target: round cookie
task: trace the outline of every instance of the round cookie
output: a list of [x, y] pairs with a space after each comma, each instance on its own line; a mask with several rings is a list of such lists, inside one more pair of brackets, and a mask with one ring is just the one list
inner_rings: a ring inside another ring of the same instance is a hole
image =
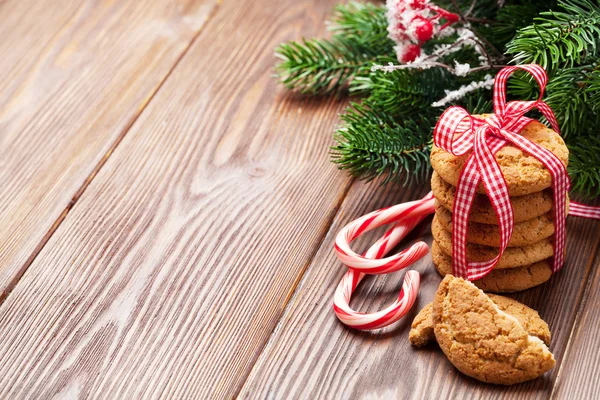
[[[554, 228], [553, 217], [550, 212], [539, 217], [519, 223], [514, 224], [512, 235], [508, 243], [508, 247], [518, 247], [530, 245], [550, 237], [554, 234]], [[500, 247], [500, 231], [498, 225], [483, 224], [469, 221], [468, 225], [467, 242], [487, 246]], [[437, 220], [442, 226], [446, 232], [452, 233], [452, 213], [440, 205], [436, 205], [436, 212]]]
[[546, 345], [538, 338], [529, 334], [521, 325], [516, 318], [500, 310], [488, 296], [468, 281], [448, 275], [442, 280], [434, 298], [432, 315], [435, 336], [441, 349], [453, 365], [464, 374], [484, 382], [505, 385], [511, 385], [535, 379], [554, 367], [556, 361]]
[[[526, 290], [544, 283], [549, 280], [552, 274], [552, 266], [550, 260], [544, 260], [533, 264], [516, 268], [493, 270], [486, 276], [478, 280], [473, 281], [474, 284], [485, 292], [502, 293], [511, 293]], [[439, 274], [443, 277], [448, 274], [452, 274], [452, 259], [445, 254], [434, 241], [431, 248], [433, 261]]]
[[[542, 191], [523, 196], [515, 197], [511, 197], [511, 203], [513, 207], [514, 223], [520, 223], [538, 217], [547, 213], [553, 209], [553, 195], [551, 189]], [[487, 195], [479, 195], [475, 196], [470, 212], [469, 220], [477, 223], [492, 224], [497, 225], [497, 217]], [[436, 202], [451, 211], [453, 211], [456, 188], [445, 181], [434, 171], [432, 175], [431, 186]], [[567, 209], [568, 207], [568, 198], [567, 200]]]
[[[552, 257], [554, 253], [552, 238], [547, 238], [535, 243], [527, 246], [506, 248], [495, 268], [498, 269], [513, 268], [527, 265]], [[450, 257], [452, 257], [452, 235], [443, 228], [436, 213], [433, 219], [432, 224], [432, 234], [442, 251]], [[468, 261], [487, 261], [497, 256], [499, 248], [494, 247], [484, 246], [477, 244], [467, 243], [466, 249]]]
[[[491, 294], [487, 296], [497, 305], [499, 309], [515, 317], [528, 333], [541, 339], [546, 345], [550, 345], [551, 334], [547, 323], [541, 319], [537, 311], [513, 299], [502, 296]], [[434, 328], [432, 314], [433, 306], [430, 302], [419, 312], [413, 321], [409, 335], [409, 341], [413, 346], [422, 347], [435, 340]]]
[[[510, 196], [521, 196], [537, 192], [551, 187], [552, 179], [549, 172], [540, 161], [515, 147], [508, 145], [499, 150], [495, 156], [506, 181]], [[523, 137], [545, 148], [554, 154], [567, 166], [569, 153], [563, 139], [556, 132], [537, 121], [532, 121], [519, 132]], [[456, 187], [460, 174], [468, 157], [470, 152], [458, 157], [438, 147], [433, 145], [430, 156], [431, 164], [434, 170], [440, 175], [442, 179]], [[486, 193], [482, 183], [477, 188], [478, 193], [482, 194]], [[483, 118], [488, 117], [483, 114]]]

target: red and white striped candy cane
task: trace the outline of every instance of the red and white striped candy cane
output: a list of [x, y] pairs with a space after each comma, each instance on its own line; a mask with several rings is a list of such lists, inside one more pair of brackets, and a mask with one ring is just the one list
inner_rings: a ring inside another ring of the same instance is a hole
[[[349, 269], [338, 286], [334, 298], [334, 311], [341, 322], [355, 329], [365, 330], [382, 328], [401, 319], [414, 304], [419, 289], [420, 277], [418, 271], [408, 271], [405, 276], [401, 292], [397, 300], [385, 309], [374, 313], [362, 313], [353, 310], [349, 305], [353, 292], [367, 274], [385, 274], [394, 272], [407, 267], [427, 254], [428, 248], [425, 243], [419, 242], [392, 257], [382, 258], [398, 244], [417, 225], [428, 215], [434, 212], [434, 199], [431, 192], [422, 199], [375, 211], [348, 224], [336, 237], [335, 250], [338, 257]], [[394, 223], [393, 227], [361, 256], [350, 249], [350, 243], [364, 233], [390, 223]], [[571, 202], [569, 215], [587, 218], [600, 219], [600, 208]]]
[[[397, 254], [386, 258], [382, 258], [402, 240], [408, 233], [428, 215], [434, 212], [434, 200], [432, 192], [420, 200], [405, 203], [370, 213], [350, 223], [336, 236], [335, 250], [338, 257], [349, 269], [338, 286], [334, 298], [334, 310], [338, 318], [345, 324], [356, 329], [364, 330], [381, 328], [397, 321], [404, 316], [414, 303], [417, 295], [420, 281], [420, 274], [416, 271], [408, 271], [405, 276], [403, 286], [398, 299], [385, 309], [375, 313], [362, 313], [353, 310], [349, 304], [352, 295], [357, 286], [367, 274], [386, 274], [406, 268], [427, 254], [429, 249], [425, 242], [418, 242], [407, 249]], [[364, 233], [376, 228], [391, 223], [396, 224], [363, 255], [356, 254], [350, 247], [350, 243]]]

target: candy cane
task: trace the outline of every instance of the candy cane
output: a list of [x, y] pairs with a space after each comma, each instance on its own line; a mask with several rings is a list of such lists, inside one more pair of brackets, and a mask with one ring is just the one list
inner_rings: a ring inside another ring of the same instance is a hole
[[[393, 256], [382, 258], [393, 248], [418, 224], [428, 215], [434, 212], [434, 195], [430, 192], [424, 199], [401, 204], [385, 209], [381, 209], [366, 215], [348, 224], [338, 235], [335, 242], [335, 250], [338, 257], [349, 269], [338, 286], [334, 298], [334, 311], [341, 322], [351, 327], [364, 330], [381, 328], [397, 321], [405, 315], [414, 303], [417, 295], [420, 281], [420, 274], [416, 271], [408, 271], [405, 276], [401, 292], [397, 300], [385, 309], [375, 313], [361, 313], [353, 310], [349, 305], [352, 294], [358, 285], [367, 274], [384, 274], [394, 272], [407, 267], [427, 254], [429, 249], [425, 242], [419, 242]], [[350, 243], [361, 235], [373, 229], [392, 223], [396, 224], [362, 256], [354, 252], [350, 247]]]
[[[337, 287], [334, 298], [334, 311], [341, 322], [355, 329], [365, 330], [382, 328], [399, 320], [409, 311], [416, 299], [421, 276], [415, 271], [408, 271], [405, 276], [401, 292], [397, 300], [385, 309], [374, 313], [361, 313], [353, 310], [349, 305], [353, 292], [367, 274], [385, 274], [394, 272], [407, 267], [427, 254], [428, 248], [425, 243], [419, 242], [392, 257], [382, 258], [390, 251], [417, 225], [428, 215], [434, 212], [434, 199], [431, 192], [422, 199], [375, 211], [352, 222], [340, 231], [335, 242], [335, 251], [338, 257], [349, 269]], [[392, 228], [362, 255], [355, 253], [350, 247], [351, 242], [368, 231], [390, 223], [395, 223]], [[569, 215], [587, 218], [600, 219], [600, 208], [571, 202]]]

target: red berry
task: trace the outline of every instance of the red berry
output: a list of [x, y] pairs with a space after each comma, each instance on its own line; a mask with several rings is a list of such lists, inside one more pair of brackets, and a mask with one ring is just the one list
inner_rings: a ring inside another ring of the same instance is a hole
[[459, 20], [459, 16], [458, 15], [453, 13], [448, 12], [442, 15], [445, 18], [448, 23], [454, 23], [458, 21]]
[[423, 17], [418, 16], [413, 19], [413, 21], [411, 24], [414, 30], [415, 36], [419, 42], [423, 42], [427, 41], [431, 39], [433, 35], [433, 24], [427, 19]]
[[402, 56], [401, 61], [404, 63], [408, 63], [413, 61], [419, 56], [421, 52], [421, 48], [420, 45], [416, 44], [411, 44], [406, 46], [404, 54]]

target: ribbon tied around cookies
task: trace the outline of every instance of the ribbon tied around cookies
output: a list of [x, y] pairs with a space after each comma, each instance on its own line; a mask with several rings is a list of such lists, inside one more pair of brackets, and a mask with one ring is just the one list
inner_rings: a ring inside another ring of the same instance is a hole
[[[487, 118], [474, 117], [461, 107], [450, 107], [441, 116], [434, 131], [434, 141], [437, 146], [457, 156], [469, 154], [458, 181], [453, 210], [453, 241], [452, 246], [454, 275], [473, 280], [483, 277], [496, 265], [507, 246], [513, 230], [513, 211], [506, 182], [495, 157], [497, 151], [509, 144], [538, 159], [549, 171], [553, 180], [555, 237], [554, 242], [553, 272], [558, 271], [564, 263], [566, 202], [566, 195], [570, 185], [566, 169], [562, 162], [551, 152], [517, 133], [532, 120], [523, 115], [535, 108], [543, 114], [558, 134], [559, 130], [555, 116], [549, 106], [542, 101], [547, 79], [545, 71], [538, 65], [507, 66], [496, 75], [494, 89], [494, 114]], [[420, 241], [394, 255], [386, 257], [408, 234], [417, 225], [435, 210], [433, 193], [429, 193], [421, 199], [374, 211], [349, 223], [336, 236], [334, 249], [339, 260], [349, 268], [338, 286], [334, 296], [334, 311], [339, 320], [346, 325], [356, 329], [366, 330], [382, 328], [399, 320], [410, 310], [417, 297], [420, 281], [419, 272], [412, 270], [406, 273], [401, 291], [396, 301], [384, 309], [373, 313], [364, 313], [353, 310], [349, 304], [354, 290], [367, 275], [388, 274], [408, 267], [428, 254], [428, 245]], [[476, 191], [481, 181], [498, 217], [501, 242], [499, 254], [492, 259], [484, 262], [467, 262], [466, 252], [467, 220]], [[532, 74], [540, 86], [540, 97], [535, 101], [516, 101], [506, 102], [506, 83], [510, 75], [519, 69]], [[354, 253], [349, 244], [366, 232], [381, 226], [392, 224], [391, 228], [363, 254]], [[600, 208], [572, 202], [569, 207], [569, 215], [600, 220]]]
[[[558, 134], [559, 129], [554, 113], [542, 99], [547, 81], [546, 71], [537, 64], [505, 67], [496, 76], [494, 86], [494, 114], [485, 119], [473, 117], [463, 108], [456, 106], [448, 108], [441, 116], [434, 130], [434, 144], [457, 157], [470, 152], [459, 178], [453, 212], [453, 237], [452, 246], [454, 275], [471, 280], [479, 279], [488, 274], [498, 262], [507, 246], [513, 231], [514, 218], [507, 185], [494, 154], [503, 147], [509, 144], [536, 158], [545, 166], [552, 176], [554, 197], [554, 221], [555, 225], [553, 271], [558, 271], [564, 263], [566, 202], [566, 197], [570, 184], [565, 166], [553, 153], [518, 134], [531, 120], [523, 115], [536, 108], [544, 115]], [[468, 261], [466, 255], [466, 243], [468, 216], [478, 186], [481, 181], [496, 213], [500, 232], [500, 248], [497, 256], [490, 260], [479, 262]], [[517, 70], [523, 70], [533, 75], [540, 87], [540, 98], [536, 101], [516, 101], [506, 102], [506, 83], [510, 75]]]

